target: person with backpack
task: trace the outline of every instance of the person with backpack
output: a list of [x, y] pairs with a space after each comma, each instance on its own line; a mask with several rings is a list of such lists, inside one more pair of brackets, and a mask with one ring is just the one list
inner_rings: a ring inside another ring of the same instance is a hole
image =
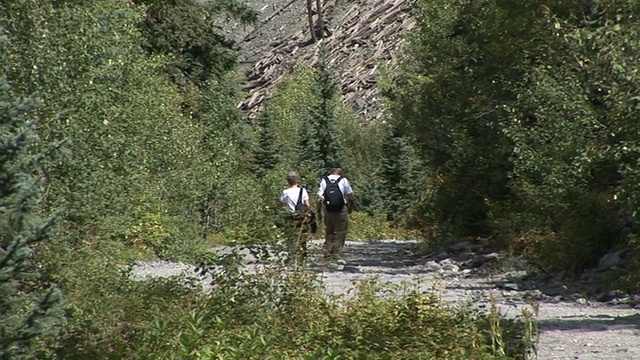
[[307, 252], [306, 246], [308, 233], [313, 227], [315, 217], [311, 210], [308, 193], [306, 189], [300, 186], [300, 177], [297, 172], [293, 171], [288, 173], [286, 179], [289, 187], [284, 189], [280, 197], [280, 203], [287, 211], [283, 229], [289, 250], [291, 256], [299, 260], [306, 258]]
[[339, 163], [334, 163], [331, 167], [331, 171], [329, 175], [321, 178], [317, 194], [318, 196], [318, 214], [323, 217], [325, 229], [325, 237], [324, 250], [325, 258], [331, 258], [339, 255], [345, 243], [348, 226], [349, 215], [354, 209], [355, 201], [350, 183], [347, 178], [343, 177], [341, 168]]

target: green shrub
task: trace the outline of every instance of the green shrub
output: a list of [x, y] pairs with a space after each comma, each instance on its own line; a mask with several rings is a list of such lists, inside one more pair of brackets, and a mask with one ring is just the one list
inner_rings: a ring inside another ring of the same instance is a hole
[[[283, 267], [280, 263], [268, 263], [251, 274], [239, 270], [240, 259], [235, 253], [219, 256], [210, 253], [199, 264], [200, 273], [210, 276], [213, 286], [205, 292], [187, 279], [160, 279], [137, 282], [128, 279], [129, 273], [99, 253], [64, 250], [59, 243], [54, 250], [60, 262], [51, 265], [57, 281], [63, 286], [72, 305], [69, 309], [70, 320], [63, 334], [56, 343], [55, 351], [58, 357], [68, 359], [103, 359], [116, 358], [139, 359], [223, 359], [274, 358], [314, 359], [321, 355], [326, 358], [409, 359], [421, 358], [458, 359], [523, 359], [525, 326], [520, 323], [504, 319], [498, 314], [493, 314], [492, 326], [487, 316], [468, 308], [455, 308], [446, 306], [434, 292], [421, 292], [411, 283], [393, 286], [370, 279], [360, 282], [355, 292], [345, 297], [328, 296], [316, 275]], [[490, 345], [499, 334], [503, 356]]]
[[628, 269], [617, 269], [619, 270], [623, 270], [621, 276], [620, 286], [629, 293], [637, 294], [640, 290], [640, 237], [636, 234], [630, 234], [626, 240], [626, 245], [628, 249], [625, 260], [628, 265]]
[[397, 239], [418, 239], [418, 234], [414, 232], [393, 226], [393, 224], [387, 220], [386, 214], [376, 213], [372, 215], [362, 212], [353, 212], [350, 216], [348, 234], [347, 234], [350, 239], [359, 240], [374, 240]]

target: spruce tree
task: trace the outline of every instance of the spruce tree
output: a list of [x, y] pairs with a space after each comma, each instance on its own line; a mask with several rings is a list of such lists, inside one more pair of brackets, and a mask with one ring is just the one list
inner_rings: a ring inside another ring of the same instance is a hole
[[403, 213], [410, 207], [412, 196], [411, 184], [415, 182], [415, 173], [413, 164], [414, 158], [410, 144], [407, 138], [392, 133], [383, 143], [383, 152], [381, 173], [382, 181], [384, 185], [383, 194], [388, 217], [395, 222], [399, 221]]
[[332, 163], [343, 161], [342, 141], [338, 125], [337, 102], [337, 87], [335, 83], [331, 72], [326, 62], [326, 55], [321, 51], [319, 62], [314, 73], [315, 85], [313, 91], [317, 100], [310, 112], [310, 124], [312, 128], [312, 136], [315, 140], [316, 152], [316, 167], [317, 175], [323, 176], [330, 167]]
[[[359, 211], [363, 211], [373, 216], [376, 213], [381, 213], [386, 210], [384, 196], [382, 183], [380, 177], [380, 169], [369, 166], [370, 170], [364, 172], [364, 184], [366, 184], [366, 191], [360, 192], [358, 195], [358, 201], [357, 203]], [[358, 186], [358, 188], [365, 188], [365, 186]]]
[[311, 115], [303, 118], [299, 131], [298, 140], [298, 167], [301, 169], [314, 169], [314, 170], [322, 166], [322, 162], [320, 160], [320, 151], [318, 145], [317, 138], [315, 130], [316, 130]]
[[[40, 163], [48, 154], [34, 154], [32, 150], [37, 140], [34, 130], [35, 123], [26, 121], [24, 113], [33, 107], [37, 99], [33, 97], [16, 101], [11, 98], [9, 82], [1, 77], [0, 82], [0, 359], [34, 359], [33, 343], [38, 337], [56, 334], [62, 319], [61, 311], [63, 299], [60, 292], [55, 286], [41, 291], [45, 285], [39, 281], [38, 274], [32, 261], [34, 245], [48, 237], [57, 215], [44, 220], [38, 216], [37, 206], [42, 187], [43, 176], [39, 168]], [[48, 152], [57, 151], [61, 143], [51, 147]]]
[[147, 6], [147, 17], [139, 26], [146, 38], [146, 42], [142, 45], [150, 54], [161, 54], [171, 56], [174, 60], [173, 65], [166, 70], [177, 84], [184, 85], [190, 82], [201, 85], [213, 77], [220, 76], [235, 68], [236, 62], [235, 44], [224, 32], [215, 19], [225, 17], [243, 25], [249, 25], [257, 22], [259, 13], [241, 1], [231, 0], [221, 1], [175, 0], [134, 0], [136, 4]]
[[262, 112], [262, 113], [258, 119], [259, 130], [258, 137], [258, 146], [254, 151], [254, 159], [253, 164], [256, 175], [261, 178], [265, 176], [269, 171], [274, 169], [282, 160], [281, 147], [277, 142], [276, 135], [273, 128], [273, 120], [271, 112], [267, 109]]

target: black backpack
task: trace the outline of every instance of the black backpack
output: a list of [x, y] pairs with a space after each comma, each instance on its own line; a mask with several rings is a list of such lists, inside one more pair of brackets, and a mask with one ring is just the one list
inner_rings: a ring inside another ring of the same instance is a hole
[[340, 177], [335, 180], [331, 180], [327, 177], [323, 177], [326, 182], [326, 186], [325, 190], [323, 194], [323, 201], [326, 208], [327, 212], [341, 212], [345, 204], [344, 197], [341, 190], [340, 191], [339, 182], [344, 178]]

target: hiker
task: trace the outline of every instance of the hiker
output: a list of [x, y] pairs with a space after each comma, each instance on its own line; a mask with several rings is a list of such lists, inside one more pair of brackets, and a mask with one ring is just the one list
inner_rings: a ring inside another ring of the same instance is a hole
[[313, 216], [309, 201], [308, 191], [300, 186], [300, 177], [297, 172], [293, 171], [288, 173], [286, 179], [289, 187], [283, 190], [280, 199], [280, 203], [287, 211], [286, 218], [284, 222], [284, 231], [290, 255], [298, 260], [303, 260], [307, 254], [306, 244], [311, 221]]
[[349, 215], [354, 209], [355, 200], [353, 195], [353, 191], [347, 178], [342, 177], [342, 171], [339, 163], [334, 163], [331, 167], [331, 171], [330, 175], [323, 177], [320, 182], [318, 192], [318, 216], [323, 218], [325, 227], [325, 242], [323, 247], [325, 258], [331, 258], [339, 255], [345, 243], [348, 226], [348, 219]]

